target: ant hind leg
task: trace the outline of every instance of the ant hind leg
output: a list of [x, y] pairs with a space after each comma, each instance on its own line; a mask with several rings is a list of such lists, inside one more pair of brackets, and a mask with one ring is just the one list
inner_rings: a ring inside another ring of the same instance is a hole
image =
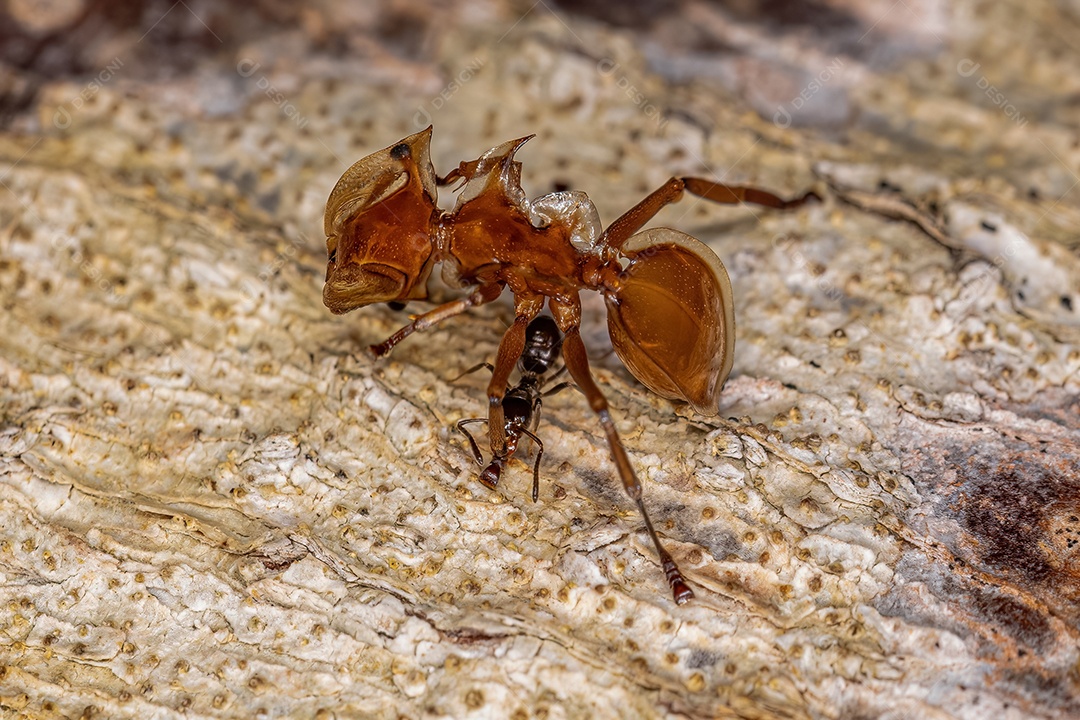
[[777, 209], [790, 209], [798, 207], [811, 200], [821, 200], [812, 190], [793, 200], [785, 200], [770, 192], [749, 186], [732, 186], [699, 178], [672, 178], [610, 224], [601, 237], [598, 243], [617, 251], [639, 230], [665, 206], [679, 201], [685, 191], [720, 204], [750, 203]]
[[662, 567], [676, 603], [681, 605], [694, 597], [694, 593], [686, 582], [675, 561], [662, 545], [654, 529], [644, 504], [642, 487], [622, 444], [609, 411], [606, 399], [593, 380], [589, 369], [587, 353], [576, 326], [565, 331], [563, 346], [564, 359], [571, 375], [586, 396], [592, 409], [598, 416], [608, 441], [611, 454], [626, 492], [637, 506], [644, 520], [647, 531], [657, 551]]

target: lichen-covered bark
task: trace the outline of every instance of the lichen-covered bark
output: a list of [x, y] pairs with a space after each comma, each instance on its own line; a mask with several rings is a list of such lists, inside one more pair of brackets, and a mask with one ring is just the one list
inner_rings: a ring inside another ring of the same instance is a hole
[[[214, 3], [150, 4], [140, 11], [59, 8], [35, 26], [15, 3], [20, 43], [5, 43], [5, 126], [0, 143], [0, 708], [31, 717], [398, 717], [1065, 718], [1079, 715], [1080, 446], [1080, 216], [1074, 68], [1055, 58], [1078, 28], [1075, 7], [920, 3], [823, 5], [811, 16], [762, 16], [752, 3], [732, 14], [691, 0], [603, 9], [491, 2], [340, 7], [328, 1], [301, 11], [260, 3], [231, 15]], [[407, 341], [377, 364], [362, 351], [407, 321], [406, 314], [378, 306], [335, 318], [321, 304], [323, 202], [340, 173], [355, 160], [434, 122], [433, 158], [440, 173], [508, 138], [538, 133], [522, 152], [524, 188], [534, 196], [565, 185], [588, 192], [608, 222], [671, 175], [704, 174], [794, 195], [814, 186], [826, 200], [788, 214], [684, 200], [656, 220], [707, 241], [727, 264], [736, 297], [737, 355], [718, 418], [704, 418], [648, 394], [608, 353], [602, 301], [586, 298], [585, 338], [659, 529], [698, 595], [682, 608], [672, 604], [642, 523], [614, 476], [600, 427], [577, 392], [547, 398], [539, 433], [545, 444], [540, 503], [529, 501], [530, 457], [513, 464], [498, 493], [484, 489], [454, 421], [486, 412], [484, 373], [449, 379], [493, 354], [512, 309], [496, 303]]]

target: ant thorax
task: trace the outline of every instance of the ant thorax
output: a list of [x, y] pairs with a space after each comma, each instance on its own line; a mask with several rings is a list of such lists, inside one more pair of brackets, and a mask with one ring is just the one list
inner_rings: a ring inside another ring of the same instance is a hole
[[534, 228], [541, 229], [554, 225], [563, 226], [574, 249], [584, 254], [593, 254], [597, 252], [596, 242], [603, 229], [597, 209], [584, 191], [566, 191], [554, 192], [531, 201], [526, 196], [520, 184], [521, 163], [513, 159], [515, 154], [532, 136], [510, 141], [491, 149], [475, 161], [475, 166], [461, 173], [466, 180], [459, 193], [453, 214], [460, 212], [464, 206], [484, 194], [500, 193], [505, 203], [527, 217]]
[[[436, 251], [443, 262], [442, 277], [449, 286], [463, 287], [475, 284], [477, 277], [496, 264], [531, 270], [539, 276], [555, 281], [566, 276], [568, 269], [566, 260], [596, 259], [601, 255], [598, 241], [603, 230], [598, 211], [584, 191], [557, 191], [529, 201], [520, 185], [521, 164], [512, 158], [528, 138], [506, 142], [490, 150], [472, 163], [462, 163], [456, 173], [465, 180], [459, 191], [454, 210], [444, 213], [433, 223]], [[484, 248], [481, 253], [469, 252], [477, 247]]]

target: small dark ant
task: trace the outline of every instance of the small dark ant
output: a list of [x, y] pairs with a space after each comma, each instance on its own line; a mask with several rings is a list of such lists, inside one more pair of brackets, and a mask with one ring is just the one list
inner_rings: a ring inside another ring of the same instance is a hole
[[[518, 385], [508, 388], [502, 400], [504, 415], [506, 443], [502, 453], [492, 449], [492, 459], [479, 475], [480, 482], [492, 489], [496, 488], [506, 465], [513, 456], [523, 435], [531, 439], [538, 446], [533, 471], [532, 501], [537, 502], [539, 495], [539, 469], [543, 451], [543, 442], [532, 432], [537, 428], [543, 398], [554, 394], [570, 386], [570, 382], [563, 382], [544, 392], [544, 386], [561, 375], [565, 367], [549, 378], [544, 378], [558, 358], [562, 343], [562, 335], [551, 316], [542, 315], [532, 320], [526, 328], [525, 346], [517, 365], [521, 376]], [[464, 427], [469, 424], [488, 423], [488, 418], [467, 418], [457, 422], [457, 429], [467, 437], [477, 464], [483, 466], [483, 456], [473, 437]], [[486, 362], [477, 365], [461, 374], [458, 378], [484, 367], [493, 370], [493, 366]]]
[[[672, 177], [605, 228], [586, 193], [566, 190], [529, 200], [520, 186], [521, 164], [513, 156], [530, 137], [508, 141], [438, 177], [430, 160], [431, 126], [357, 162], [344, 172], [328, 198], [324, 219], [328, 258], [323, 304], [338, 315], [374, 303], [397, 303], [427, 299], [430, 274], [438, 263], [448, 284], [472, 290], [421, 315], [370, 350], [379, 358], [410, 335], [497, 299], [508, 286], [514, 295], [515, 319], [502, 338], [487, 389], [489, 445], [495, 458], [508, 458], [508, 434], [519, 426], [507, 422], [507, 412], [525, 406], [520, 434], [535, 438], [528, 425], [538, 419], [527, 389], [519, 385], [524, 405], [508, 401], [508, 379], [526, 351], [527, 328], [547, 305], [562, 336], [561, 351], [565, 367], [599, 419], [623, 487], [641, 511], [677, 604], [694, 597], [671, 556], [662, 548], [643, 506], [643, 489], [619, 437], [605, 397], [593, 379], [580, 330], [582, 289], [598, 292], [605, 297], [612, 348], [634, 377], [659, 396], [687, 402], [702, 415], [716, 415], [721, 389], [734, 361], [734, 318], [731, 285], [725, 268], [715, 253], [695, 238], [669, 228], [642, 229], [662, 208], [690, 194], [721, 204], [752, 203], [786, 211], [819, 197], [811, 191], [789, 201], [759, 188], [729, 185], [696, 177]], [[453, 210], [439, 209], [437, 187], [461, 182]]]
[[[479, 481], [494, 490], [501, 478], [502, 471], [515, 452], [522, 435], [529, 437], [538, 447], [533, 469], [532, 501], [537, 502], [539, 495], [539, 469], [543, 451], [543, 442], [532, 432], [537, 428], [543, 398], [554, 394], [573, 384], [565, 381], [544, 392], [543, 386], [554, 380], [565, 370], [565, 366], [549, 378], [544, 378], [558, 357], [562, 343], [562, 334], [552, 317], [543, 315], [532, 320], [526, 328], [525, 346], [517, 364], [521, 377], [517, 385], [507, 389], [502, 401], [505, 420], [505, 448], [501, 453], [492, 448], [492, 460], [480, 474]], [[636, 501], [649, 535], [658, 551], [665, 574], [671, 585], [676, 601], [681, 604], [694, 596], [683, 579], [674, 561], [660, 543], [642, 500], [639, 496]], [[489, 422], [487, 418], [468, 418], [458, 421], [457, 427], [468, 439], [477, 464], [483, 466], [482, 455], [476, 442], [464, 427], [468, 424]], [[484, 367], [493, 370], [493, 365], [485, 362], [466, 370], [458, 378]]]

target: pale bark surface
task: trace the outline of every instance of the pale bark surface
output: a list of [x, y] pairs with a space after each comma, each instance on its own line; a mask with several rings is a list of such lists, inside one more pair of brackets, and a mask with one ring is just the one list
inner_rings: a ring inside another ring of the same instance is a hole
[[[5, 40], [0, 181], [0, 715], [39, 717], [714, 718], [1067, 718], [1080, 716], [1080, 477], [1080, 293], [1080, 144], [1076, 142], [1078, 4], [837, 3], [772, 21], [749, 3], [731, 16], [706, 3], [670, 1], [578, 14], [552, 3], [393, 3], [379, 9], [320, 2], [301, 12], [271, 5], [235, 17], [213, 3], [166, 3], [104, 20], [54, 2], [50, 16], [10, 3], [24, 37], [46, 39], [33, 59]], [[732, 274], [738, 329], [735, 366], [717, 418], [703, 418], [648, 394], [607, 351], [602, 302], [587, 297], [584, 335], [660, 531], [698, 593], [690, 605], [673, 605], [638, 515], [617, 484], [598, 423], [575, 391], [548, 399], [539, 433], [545, 444], [540, 503], [529, 501], [531, 457], [513, 465], [498, 493], [485, 490], [454, 422], [486, 412], [484, 372], [450, 383], [448, 378], [492, 356], [511, 309], [500, 302], [407, 341], [379, 364], [362, 351], [407, 320], [384, 306], [335, 318], [321, 304], [323, 203], [341, 172], [357, 159], [434, 122], [433, 158], [440, 173], [506, 139], [537, 133], [519, 156], [530, 196], [564, 185], [589, 192], [607, 222], [671, 175], [712, 175], [793, 195], [815, 186], [826, 201], [788, 214], [686, 200], [657, 219], [709, 242]]]

